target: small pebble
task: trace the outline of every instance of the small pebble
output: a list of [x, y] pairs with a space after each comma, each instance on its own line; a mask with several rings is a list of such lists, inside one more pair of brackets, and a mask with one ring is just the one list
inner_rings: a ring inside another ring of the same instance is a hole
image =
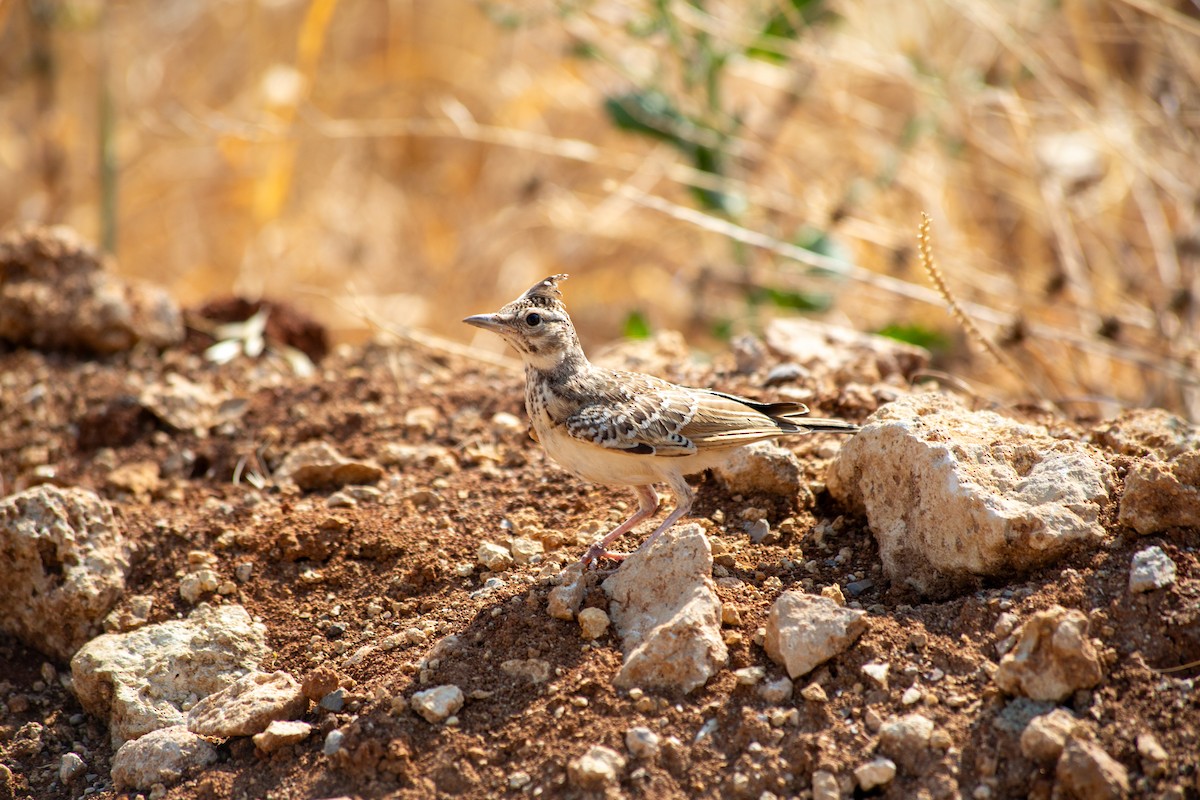
[[845, 592], [849, 593], [852, 597], [857, 597], [874, 587], [875, 583], [870, 579], [854, 580], [846, 584], [845, 588]]
[[889, 663], [873, 662], [862, 665], [862, 672], [872, 679], [874, 682], [884, 689], [888, 688], [888, 675], [890, 667]]
[[626, 733], [625, 740], [626, 746], [633, 757], [640, 759], [652, 759], [658, 754], [660, 747], [660, 737], [648, 728], [639, 726], [629, 729]]
[[60, 781], [64, 784], [69, 784], [86, 771], [87, 765], [79, 755], [73, 752], [67, 752], [61, 757], [59, 769], [59, 775]]
[[854, 770], [855, 779], [862, 791], [867, 792], [891, 782], [894, 778], [897, 772], [896, 764], [889, 758], [879, 757], [861, 765]]
[[846, 601], [844, 595], [841, 589], [837, 584], [823, 587], [820, 591], [820, 595], [834, 601], [838, 606], [846, 606]]
[[484, 541], [479, 544], [477, 550], [477, 561], [488, 570], [494, 572], [500, 572], [513, 565], [514, 560], [509, 548], [492, 542]]
[[324, 741], [323, 750], [324, 755], [331, 756], [339, 751], [345, 739], [345, 733], [339, 729], [333, 729], [326, 737]]
[[597, 608], [586, 608], [579, 611], [578, 618], [581, 635], [584, 639], [594, 640], [604, 635], [608, 628], [610, 623], [609, 617], [603, 609]]
[[791, 698], [793, 691], [793, 682], [788, 677], [784, 676], [776, 680], [765, 682], [758, 687], [758, 694], [765, 701], [772, 704], [780, 704], [785, 702]]
[[828, 698], [826, 692], [820, 684], [814, 682], [807, 685], [801, 691], [801, 696], [807, 701], [821, 703], [827, 702]]
[[761, 666], [752, 666], [735, 670], [733, 674], [736, 678], [739, 685], [749, 686], [756, 685], [764, 679], [766, 672], [765, 668]]
[[345, 704], [345, 697], [344, 689], [339, 688], [325, 695], [320, 701], [319, 706], [326, 711], [335, 712], [340, 712], [343, 708]]
[[1161, 547], [1156, 545], [1141, 550], [1133, 557], [1129, 579], [1129, 590], [1133, 593], [1144, 593], [1163, 588], [1175, 583], [1177, 571], [1176, 564]]

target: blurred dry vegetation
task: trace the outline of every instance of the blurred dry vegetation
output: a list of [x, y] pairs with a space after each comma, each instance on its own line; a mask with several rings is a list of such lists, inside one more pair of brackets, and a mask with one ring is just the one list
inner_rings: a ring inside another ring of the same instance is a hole
[[[1200, 242], [1200, 5], [1194, 0], [828, 0], [559, 0], [0, 0], [0, 222], [65, 222], [115, 251], [121, 272], [165, 283], [186, 304], [229, 293], [288, 299], [326, 322], [342, 340], [360, 338], [375, 325], [422, 328], [467, 342], [462, 316], [495, 308], [547, 273], [571, 272], [567, 298], [587, 344], [675, 328], [703, 347], [758, 328], [772, 315], [803, 313], [931, 346], [939, 367], [970, 381], [984, 398], [1043, 397], [1082, 412], [1111, 413], [1119, 404], [1161, 405], [1198, 420]], [[933, 251], [950, 292], [1018, 369], [1003, 371], [951, 316], [916, 257], [920, 212], [932, 218]], [[502, 342], [481, 336], [473, 345], [501, 352]]]

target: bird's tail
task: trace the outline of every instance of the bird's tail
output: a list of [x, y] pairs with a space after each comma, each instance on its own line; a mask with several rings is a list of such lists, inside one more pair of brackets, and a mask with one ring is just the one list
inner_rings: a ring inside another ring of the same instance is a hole
[[798, 428], [797, 433], [808, 432], [836, 433], [853, 434], [862, 429], [859, 425], [842, 420], [823, 418], [811, 418], [800, 415], [786, 415], [778, 419]]
[[804, 433], [813, 432], [853, 434], [860, 430], [860, 426], [854, 423], [836, 419], [808, 417], [809, 409], [803, 403], [789, 402], [759, 403], [741, 398], [735, 398], [769, 417], [780, 426], [783, 431], [789, 433]]

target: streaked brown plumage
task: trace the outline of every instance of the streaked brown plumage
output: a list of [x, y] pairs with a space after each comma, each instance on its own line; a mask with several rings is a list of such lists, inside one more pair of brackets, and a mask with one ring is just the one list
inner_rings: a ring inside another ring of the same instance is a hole
[[526, 369], [526, 405], [537, 440], [558, 463], [584, 479], [603, 484], [635, 486], [640, 507], [632, 517], [589, 548], [582, 561], [586, 564], [604, 555], [618, 560], [625, 555], [606, 551], [609, 544], [657, 511], [659, 500], [652, 484], [667, 483], [678, 504], [647, 540], [643, 548], [690, 511], [694, 495], [684, 477], [723, 463], [737, 448], [753, 442], [816, 431], [854, 433], [857, 425], [839, 420], [807, 418], [808, 408], [796, 402], [762, 403], [711, 390], [683, 387], [646, 374], [610, 370], [590, 364], [582, 349], [557, 285], [568, 276], [556, 275], [543, 280], [495, 314], [470, 316], [464, 322], [501, 334], [521, 355]]

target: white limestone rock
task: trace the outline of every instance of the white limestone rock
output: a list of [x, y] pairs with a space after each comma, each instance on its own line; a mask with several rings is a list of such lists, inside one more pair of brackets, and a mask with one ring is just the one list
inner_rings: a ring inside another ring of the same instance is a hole
[[150, 625], [125, 633], [105, 634], [91, 640], [78, 651], [71, 662], [73, 688], [85, 711], [108, 719], [114, 747], [155, 730], [185, 723], [184, 708], [225, 687], [257, 667], [269, 654], [265, 626], [252, 620], [243, 607], [236, 605], [211, 606], [203, 603], [185, 619]]
[[861, 765], [854, 770], [855, 781], [863, 792], [869, 792], [878, 787], [886, 785], [894, 779], [897, 772], [896, 762], [884, 757], [878, 757]]
[[1068, 739], [1083, 728], [1081, 721], [1065, 708], [1056, 708], [1049, 712], [1036, 716], [1027, 724], [1020, 737], [1020, 750], [1025, 757], [1044, 767], [1052, 767], [1058, 760]]
[[493, 542], [485, 541], [479, 544], [477, 548], [477, 562], [486, 569], [493, 572], [500, 572], [512, 566], [515, 561], [509, 548]]
[[798, 458], [790, 451], [772, 442], [757, 442], [735, 450], [728, 461], [717, 466], [714, 471], [731, 493], [753, 494], [762, 493], [795, 497], [807, 488], [803, 479], [803, 470]]
[[313, 490], [339, 488], [349, 485], [375, 484], [385, 475], [383, 469], [374, 462], [344, 457], [331, 443], [320, 440], [313, 440], [297, 446], [286, 455], [274, 474], [277, 481], [290, 481], [304, 490]]
[[841, 800], [841, 788], [836, 774], [827, 770], [815, 770], [812, 776], [812, 800]]
[[602, 586], [610, 598], [610, 617], [621, 639], [625, 660], [613, 683], [620, 688], [640, 687], [675, 690], [686, 693], [702, 685], [727, 662], [728, 652], [721, 634], [721, 607], [711, 575], [713, 563], [710, 545], [700, 526], [693, 523], [666, 530], [648, 550], [635, 551]]
[[587, 640], [594, 640], [604, 635], [610, 625], [610, 620], [607, 614], [603, 609], [595, 608], [587, 608], [579, 612], [578, 617], [581, 637]]
[[797, 591], [787, 591], [780, 595], [772, 606], [768, 616], [764, 646], [770, 658], [784, 667], [792, 679], [806, 675], [822, 663], [844, 651], [868, 628], [865, 611], [841, 607], [830, 599]]
[[309, 701], [304, 695], [300, 684], [286, 672], [279, 671], [270, 674], [255, 672], [245, 675], [223, 689], [207, 696], [190, 709], [187, 715], [188, 730], [199, 735], [214, 738], [228, 738], [236, 736], [250, 736], [262, 732], [272, 721], [293, 719], [303, 715], [307, 710]]
[[560, 584], [551, 590], [548, 599], [547, 613], [553, 618], [565, 620], [572, 620], [578, 611], [587, 587], [587, 578], [581, 565], [577, 561], [563, 570], [560, 576]]
[[120, 790], [148, 791], [156, 784], [172, 785], [188, 774], [215, 762], [217, 758], [216, 748], [181, 725], [174, 725], [150, 732], [138, 738], [125, 742], [115, 753], [112, 763], [111, 776], [116, 787]]
[[640, 726], [629, 729], [626, 733], [625, 740], [626, 746], [633, 757], [639, 759], [652, 759], [657, 756], [660, 749], [660, 738], [658, 734], [645, 727]]
[[264, 753], [269, 753], [305, 741], [312, 731], [312, 725], [303, 721], [293, 720], [274, 720], [261, 732], [253, 735], [253, 741], [257, 749]]
[[1138, 552], [1132, 559], [1129, 581], [1129, 589], [1131, 593], [1142, 593], [1164, 588], [1175, 582], [1177, 571], [1176, 564], [1160, 546], [1152, 546]]
[[410, 704], [412, 709], [429, 723], [436, 724], [441, 723], [460, 710], [465, 702], [465, 698], [461, 689], [455, 685], [441, 685], [427, 690], [416, 692], [413, 696]]
[[1098, 744], [1074, 737], [1067, 740], [1056, 766], [1057, 789], [1066, 797], [1076, 800], [1119, 800], [1129, 796], [1131, 784], [1127, 768], [1113, 758]]
[[792, 361], [816, 373], [836, 375], [839, 385], [851, 382], [870, 384], [888, 380], [906, 386], [910, 377], [929, 363], [930, 355], [927, 350], [886, 337], [798, 317], [772, 319], [764, 333], [765, 344], [778, 357]]
[[900, 717], [894, 717], [884, 722], [879, 731], [879, 751], [900, 765], [912, 768], [929, 749], [935, 726], [932, 720], [919, 713], [911, 713]]
[[1008, 694], [1025, 696], [1038, 701], [1060, 702], [1079, 689], [1088, 689], [1099, 683], [1103, 675], [1098, 655], [1088, 636], [1089, 624], [1087, 616], [1078, 610], [1053, 606], [1033, 615], [1021, 628], [1016, 646], [1003, 657], [994, 676], [997, 685]]
[[1142, 536], [1166, 530], [1173, 527], [1200, 527], [1200, 452], [1193, 451], [1181, 454], [1165, 462], [1152, 457], [1140, 460], [1127, 473], [1117, 521], [1131, 528]]
[[120, 530], [109, 505], [93, 492], [80, 489], [64, 489], [51, 485], [40, 485], [0, 500], [0, 564], [4, 565], [0, 585], [0, 627], [33, 648], [65, 663], [86, 641], [101, 632], [103, 620], [120, 599], [125, 587], [125, 578], [129, 568], [130, 545]]
[[1096, 547], [1106, 536], [1100, 518], [1113, 485], [1114, 470], [1094, 446], [1055, 438], [1039, 426], [1021, 424], [991, 412], [972, 412], [951, 396], [936, 394], [907, 395], [879, 409], [840, 451], [826, 477], [828, 489], [845, 506], [864, 513], [877, 540], [886, 575], [923, 593], [937, 593], [976, 576], [1014, 575], [1048, 564], [1074, 549]]
[[616, 783], [625, 767], [627, 761], [616, 751], [607, 747], [596, 745], [568, 763], [568, 776], [572, 785], [584, 791], [600, 791]]

